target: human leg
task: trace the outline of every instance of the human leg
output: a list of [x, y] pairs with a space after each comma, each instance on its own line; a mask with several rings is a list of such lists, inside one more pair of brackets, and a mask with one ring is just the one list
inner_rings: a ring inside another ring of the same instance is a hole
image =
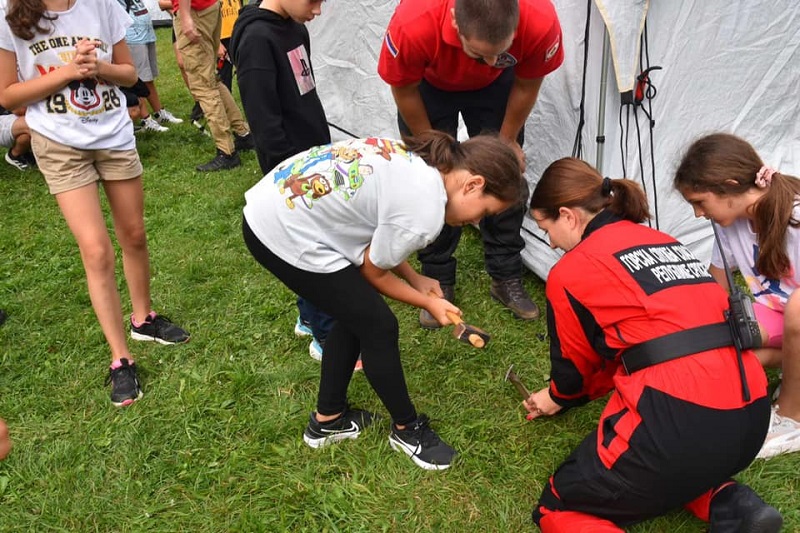
[[[768, 458], [787, 453], [800, 451], [800, 300], [799, 291], [795, 291], [788, 299], [783, 311], [783, 326], [782, 345], [778, 354], [782, 371], [780, 390], [770, 419], [770, 428], [758, 458]], [[764, 321], [763, 310], [758, 313], [763, 316], [760, 322]], [[770, 340], [776, 335], [769, 335]]]
[[[218, 151], [230, 157], [234, 155], [234, 146], [231, 127], [226, 114], [214, 68], [216, 52], [219, 42], [219, 25], [220, 21], [219, 4], [217, 3], [202, 11], [192, 11], [192, 17], [201, 39], [196, 43], [191, 43], [182, 33], [179, 16], [174, 18], [178, 46], [182, 55], [191, 93], [202, 107]], [[233, 165], [226, 168], [232, 168], [239, 165]]]
[[[461, 227], [455, 227], [445, 224], [435, 241], [417, 253], [420, 262], [422, 274], [436, 279], [443, 288], [446, 298], [451, 301], [455, 301], [455, 290], [457, 266], [457, 261], [454, 254], [459, 242], [462, 231]], [[457, 136], [459, 110], [458, 101], [454, 94], [437, 89], [423, 80], [419, 86], [420, 94], [424, 102], [430, 123], [434, 129], [446, 132], [454, 137]], [[419, 313], [419, 321], [421, 326], [427, 329], [438, 329], [440, 325], [427, 310], [421, 309]], [[404, 135], [411, 135], [410, 130], [398, 112], [397, 117], [399, 131]]]
[[[492, 280], [490, 295], [512, 311], [517, 318], [525, 320], [535, 320], [540, 314], [539, 308], [529, 296], [522, 283], [523, 264], [520, 253], [524, 248], [525, 244], [521, 234], [522, 223], [525, 215], [525, 206], [513, 206], [502, 213], [484, 218], [479, 225], [484, 246], [485, 267]], [[508, 98], [514, 80], [513, 69], [508, 69], [489, 86], [479, 90], [462, 93], [462, 115], [470, 137], [486, 132], [499, 132], [504, 120]], [[517, 143], [522, 146], [524, 139], [524, 126], [517, 135]]]
[[[676, 398], [658, 390], [646, 388], [637, 401], [638, 412], [634, 412], [617, 391], [613, 393], [601, 417], [597, 431], [591, 433], [565, 461], [549, 480], [532, 515], [536, 523], [551, 514], [546, 523], [564, 526], [551, 531], [568, 531], [572, 516], [559, 514], [565, 511], [581, 513], [602, 519], [623, 527], [666, 513], [724, 485], [734, 475], [748, 466], [755, 455], [766, 429], [765, 418], [769, 403], [765, 395], [742, 408], [725, 410], [704, 407], [693, 402]], [[695, 502], [692, 511], [702, 517], [702, 506]]]
[[133, 361], [128, 348], [123, 323], [120, 297], [117, 288], [115, 276], [115, 255], [100, 205], [98, 190], [96, 182], [79, 188], [56, 194], [56, 199], [66, 222], [77, 242], [86, 275], [88, 290], [93, 309], [110, 348], [112, 362], [124, 358]]

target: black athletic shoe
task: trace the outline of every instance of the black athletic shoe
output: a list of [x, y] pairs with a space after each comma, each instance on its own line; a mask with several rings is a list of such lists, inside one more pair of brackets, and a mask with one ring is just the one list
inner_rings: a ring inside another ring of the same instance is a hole
[[167, 317], [151, 313], [141, 325], [137, 327], [133, 324], [133, 315], [131, 315], [131, 338], [135, 340], [144, 341], [154, 341], [166, 345], [176, 344], [188, 342], [190, 338], [189, 333], [171, 322]]
[[420, 414], [416, 420], [406, 425], [405, 430], [399, 430], [393, 423], [389, 439], [390, 446], [397, 451], [401, 451], [410, 457], [415, 464], [426, 470], [443, 470], [449, 468], [457, 454], [455, 450], [440, 439], [436, 433], [430, 428], [428, 416]]
[[362, 430], [373, 423], [378, 417], [374, 414], [364, 410], [348, 408], [347, 407], [340, 417], [332, 421], [320, 423], [316, 420], [315, 413], [311, 413], [309, 422], [303, 434], [303, 439], [306, 444], [315, 449], [344, 440], [358, 438]]
[[242, 165], [238, 154], [235, 150], [231, 155], [226, 154], [219, 149], [217, 149], [217, 155], [210, 161], [204, 164], [196, 166], [196, 170], [202, 172], [212, 172], [232, 169]]
[[200, 102], [195, 101], [193, 108], [190, 115], [190, 121], [192, 122], [199, 121], [204, 118], [204, 113], [199, 103]]
[[129, 405], [141, 398], [143, 394], [136, 374], [135, 363], [129, 363], [127, 358], [120, 359], [121, 366], [114, 369], [109, 369], [109, 374], [105, 381], [106, 386], [110, 383], [112, 388], [111, 395], [111, 401], [115, 406], [120, 407]]
[[6, 153], [5, 158], [6, 162], [17, 169], [21, 171], [25, 171], [29, 168], [29, 164], [24, 154], [18, 156], [14, 156], [10, 150]]
[[748, 486], [737, 483], [734, 483], [723, 488], [712, 497], [709, 516], [710, 533], [776, 533], [780, 531], [783, 523], [782, 517], [778, 510], [767, 504]]
[[234, 142], [236, 151], [244, 151], [251, 150], [255, 149], [255, 146], [252, 134], [249, 132], [243, 135], [239, 135], [234, 133]]

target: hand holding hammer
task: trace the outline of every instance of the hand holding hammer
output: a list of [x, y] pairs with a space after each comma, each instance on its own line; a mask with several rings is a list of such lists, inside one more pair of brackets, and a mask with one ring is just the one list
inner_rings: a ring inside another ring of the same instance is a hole
[[[489, 334], [483, 330], [475, 326], [465, 323], [461, 317], [457, 314], [449, 310], [445, 311], [447, 318], [455, 325], [452, 332], [454, 337], [461, 341], [471, 345], [477, 348], [484, 348], [491, 338]], [[439, 297], [434, 293], [430, 291], [429, 296], [434, 297]]]

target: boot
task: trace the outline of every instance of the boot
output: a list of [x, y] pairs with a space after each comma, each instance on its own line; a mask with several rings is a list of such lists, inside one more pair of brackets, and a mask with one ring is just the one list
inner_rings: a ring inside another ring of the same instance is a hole
[[524, 287], [520, 278], [506, 280], [492, 280], [490, 291], [491, 296], [513, 312], [516, 317], [522, 320], [534, 320], [538, 318], [540, 314], [538, 306], [531, 299]]

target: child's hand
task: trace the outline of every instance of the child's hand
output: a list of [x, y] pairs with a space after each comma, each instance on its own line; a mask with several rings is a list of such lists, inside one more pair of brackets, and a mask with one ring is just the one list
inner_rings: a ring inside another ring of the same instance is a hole
[[428, 305], [424, 308], [443, 326], [453, 324], [453, 322], [447, 315], [448, 312], [460, 316], [462, 315], [461, 310], [453, 304], [444, 298], [433, 296], [429, 300]]
[[537, 392], [532, 393], [528, 399], [523, 401], [522, 404], [529, 413], [526, 417], [527, 420], [532, 420], [541, 416], [551, 416], [561, 411], [562, 407], [553, 401], [549, 393], [549, 388], [545, 388]]
[[411, 280], [407, 280], [412, 287], [421, 293], [427, 296], [435, 296], [443, 299], [444, 296], [439, 283], [436, 279], [417, 273]]
[[76, 79], [90, 78], [98, 76], [98, 62], [96, 48], [99, 43], [93, 40], [82, 39], [75, 44], [76, 51], [72, 63], [75, 67], [78, 75]]

